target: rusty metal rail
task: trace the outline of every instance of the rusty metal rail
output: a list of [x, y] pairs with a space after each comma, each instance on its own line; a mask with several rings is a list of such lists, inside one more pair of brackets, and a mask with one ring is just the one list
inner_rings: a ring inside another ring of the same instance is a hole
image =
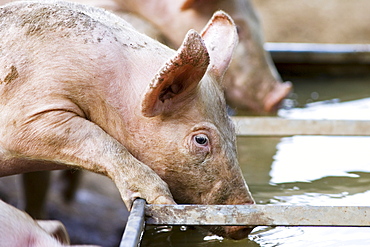
[[323, 120], [287, 119], [276, 117], [232, 117], [233, 120], [236, 126], [237, 135], [242, 136], [280, 136], [303, 135], [325, 135], [348, 136], [370, 136], [370, 121], [360, 120]]
[[146, 223], [150, 225], [238, 225], [261, 226], [338, 226], [361, 227], [370, 227], [370, 206], [330, 206], [290, 205], [146, 205], [145, 211], [147, 216]]

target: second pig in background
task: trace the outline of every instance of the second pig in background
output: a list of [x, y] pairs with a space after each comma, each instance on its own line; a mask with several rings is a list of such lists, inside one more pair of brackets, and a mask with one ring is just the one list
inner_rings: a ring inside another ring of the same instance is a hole
[[184, 0], [180, 1], [160, 0], [114, 0], [117, 4], [116, 8], [138, 15], [150, 22], [160, 30], [167, 40], [167, 44], [175, 48], [181, 44], [182, 38], [189, 29], [201, 30], [215, 11], [220, 9], [226, 11], [234, 20], [238, 28], [239, 42], [232, 61], [224, 79], [225, 93], [228, 104], [237, 110], [247, 111], [259, 114], [274, 114], [282, 100], [288, 95], [292, 88], [291, 82], [283, 82], [273, 63], [269, 53], [266, 52], [263, 47], [264, 41], [262, 30], [258, 16], [252, 4], [249, 0], [220, 0], [216, 1], [208, 0]]

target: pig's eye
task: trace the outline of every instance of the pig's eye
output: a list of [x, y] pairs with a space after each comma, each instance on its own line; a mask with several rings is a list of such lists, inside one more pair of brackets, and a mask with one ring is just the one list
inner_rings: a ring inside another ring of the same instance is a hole
[[207, 146], [209, 141], [207, 136], [203, 134], [199, 134], [194, 136], [194, 140], [196, 143], [197, 144], [203, 146]]

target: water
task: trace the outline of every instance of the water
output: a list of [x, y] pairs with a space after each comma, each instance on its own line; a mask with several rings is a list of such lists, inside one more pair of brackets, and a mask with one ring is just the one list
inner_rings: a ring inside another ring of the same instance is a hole
[[[280, 138], [238, 137], [239, 161], [245, 177], [257, 204], [316, 205], [370, 205], [370, 137], [308, 136], [293, 136]], [[256, 227], [247, 240], [233, 241], [210, 235], [201, 229], [173, 227], [148, 227], [143, 239], [142, 246], [239, 246], [250, 247], [261, 246], [265, 247], [316, 246], [370, 246], [370, 228], [328, 227]], [[364, 78], [358, 79], [338, 79], [329, 81], [315, 78], [315, 80], [306, 79], [295, 84], [295, 91], [287, 102], [285, 110], [280, 111], [278, 115], [291, 118], [370, 119], [370, 87], [370, 79]]]
[[[291, 154], [290, 150], [297, 144], [293, 140], [297, 138], [304, 143], [306, 137], [267, 138], [239, 138], [238, 143], [243, 172], [255, 199], [258, 204], [319, 205], [370, 205], [370, 165], [364, 166], [365, 162], [370, 163], [370, 153], [365, 148], [358, 151], [355, 155], [359, 155], [362, 159], [354, 159], [354, 163], [340, 159], [345, 156], [350, 160], [351, 152], [345, 153], [337, 156], [333, 156], [339, 147], [343, 149], [348, 146], [347, 137], [328, 137], [328, 142], [323, 143], [321, 137], [315, 142], [315, 137], [309, 136], [306, 143], [322, 143], [322, 145], [312, 145], [312, 149], [305, 147], [305, 151], [310, 158], [311, 165], [307, 166], [306, 157], [302, 157], [303, 151]], [[259, 227], [254, 230], [248, 239], [240, 241], [232, 241], [210, 236], [200, 230], [189, 229], [181, 232], [177, 226], [165, 231], [154, 228], [151, 228], [146, 232], [142, 246], [244, 246], [248, 247], [257, 246], [271, 247], [278, 246], [370, 246], [370, 228], [296, 227]], [[359, 145], [370, 147], [370, 138], [359, 137]], [[357, 137], [353, 137], [350, 144], [353, 148]], [[326, 145], [332, 141], [337, 145]], [[319, 147], [326, 149], [318, 151]], [[317, 151], [320, 155], [316, 155]]]

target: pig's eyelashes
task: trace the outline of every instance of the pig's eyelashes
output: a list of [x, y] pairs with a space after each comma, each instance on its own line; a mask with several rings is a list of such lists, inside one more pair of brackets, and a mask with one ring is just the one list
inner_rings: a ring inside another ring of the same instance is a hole
[[236, 30], [238, 35], [240, 35], [241, 28], [237, 25], [236, 26]]

